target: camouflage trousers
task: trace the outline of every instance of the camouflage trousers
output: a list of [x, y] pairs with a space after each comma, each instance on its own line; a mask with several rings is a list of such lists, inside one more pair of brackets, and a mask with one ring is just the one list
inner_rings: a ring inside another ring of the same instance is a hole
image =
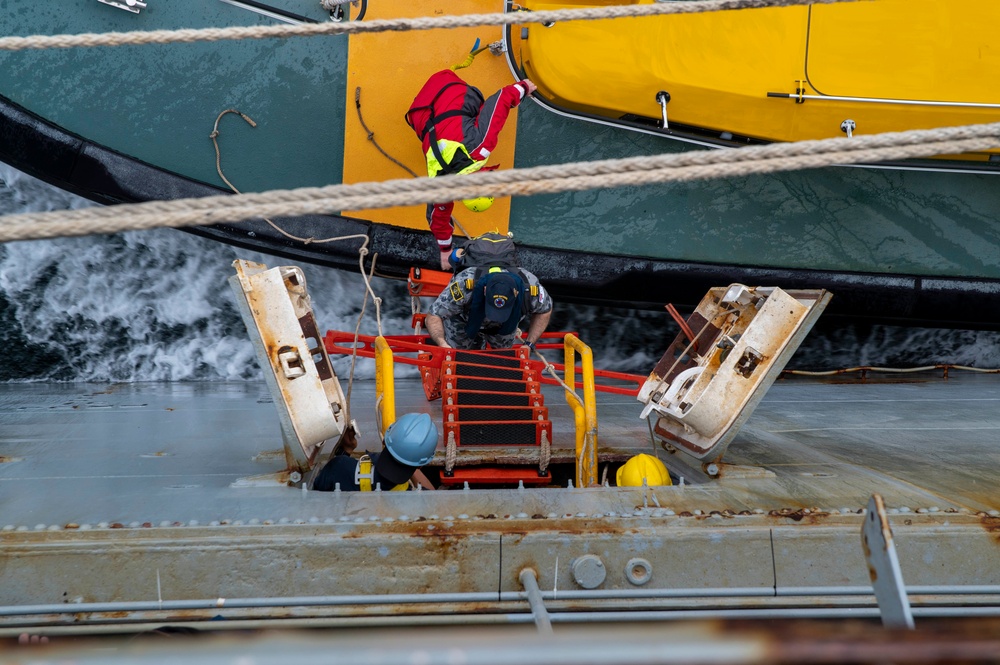
[[487, 330], [481, 330], [474, 338], [470, 338], [466, 333], [467, 320], [462, 317], [456, 316], [442, 320], [446, 340], [453, 348], [467, 350], [477, 350], [486, 348], [487, 343], [491, 348], [497, 349], [513, 347], [517, 340], [517, 332], [505, 335], [492, 333]]

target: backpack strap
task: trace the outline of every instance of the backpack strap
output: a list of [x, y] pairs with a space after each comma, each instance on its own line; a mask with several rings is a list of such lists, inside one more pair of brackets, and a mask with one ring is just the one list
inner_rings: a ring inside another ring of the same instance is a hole
[[432, 99], [430, 103], [422, 106], [412, 107], [404, 114], [404, 119], [410, 127], [416, 131], [410, 116], [415, 111], [426, 109], [430, 110], [430, 116], [424, 128], [423, 132], [418, 134], [422, 141], [430, 127], [436, 124], [435, 118], [452, 117], [445, 114], [458, 114], [453, 111], [449, 111], [444, 113], [439, 116], [435, 116], [434, 109], [434, 105], [445, 90], [454, 85], [468, 85], [463, 82], [457, 81], [452, 81], [442, 86]]
[[539, 292], [538, 286], [530, 283], [523, 269], [518, 268], [517, 272], [521, 279], [525, 287], [526, 293], [533, 297], [537, 297]]

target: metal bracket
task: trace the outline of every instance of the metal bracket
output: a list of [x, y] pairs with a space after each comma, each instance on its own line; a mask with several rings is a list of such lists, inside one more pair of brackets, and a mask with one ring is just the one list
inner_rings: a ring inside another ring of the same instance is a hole
[[141, 0], [98, 0], [100, 3], [115, 7], [133, 13], [138, 14], [140, 10], [146, 8], [147, 4]]
[[873, 494], [868, 503], [866, 516], [862, 529], [862, 543], [867, 565], [884, 626], [893, 629], [901, 628], [914, 629], [914, 622], [893, 540], [882, 497], [878, 494]]
[[846, 119], [841, 123], [840, 128], [842, 132], [846, 133], [848, 138], [852, 138], [857, 125], [855, 121], [851, 119]]
[[660, 105], [662, 117], [662, 129], [668, 129], [667, 106], [671, 98], [670, 92], [664, 91], [659, 91], [655, 97], [656, 102]]

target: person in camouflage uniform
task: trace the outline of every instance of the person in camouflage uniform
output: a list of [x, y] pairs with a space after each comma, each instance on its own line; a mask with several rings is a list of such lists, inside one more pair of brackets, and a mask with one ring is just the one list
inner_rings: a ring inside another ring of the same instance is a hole
[[432, 305], [425, 321], [428, 333], [438, 346], [460, 349], [506, 348], [514, 347], [519, 324], [526, 315], [530, 319], [523, 344], [533, 347], [548, 325], [553, 305], [551, 298], [535, 276], [526, 270], [518, 269], [514, 271], [495, 267], [487, 269], [468, 268], [456, 274]]

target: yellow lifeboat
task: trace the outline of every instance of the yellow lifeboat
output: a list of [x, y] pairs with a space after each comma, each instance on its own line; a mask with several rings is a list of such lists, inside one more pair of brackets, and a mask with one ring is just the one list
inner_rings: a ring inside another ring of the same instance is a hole
[[[1000, 121], [1000, 89], [991, 83], [1000, 80], [1000, 39], [994, 27], [1000, 22], [1000, 4], [992, 0], [877, 0], [854, 2], [585, 21], [569, 21], [511, 31], [511, 57], [538, 86], [540, 95], [554, 110], [694, 141], [722, 145], [805, 140]], [[563, 2], [528, 0], [519, 8], [533, 11], [603, 6], [623, 3], [598, 0]], [[963, 155], [963, 159], [989, 159], [988, 153]]]

